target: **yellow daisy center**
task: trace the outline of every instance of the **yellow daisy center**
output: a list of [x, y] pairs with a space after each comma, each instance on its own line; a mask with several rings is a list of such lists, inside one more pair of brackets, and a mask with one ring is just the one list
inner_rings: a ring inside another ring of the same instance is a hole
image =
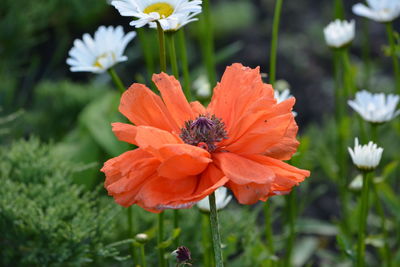
[[115, 62], [116, 58], [115, 53], [111, 52], [107, 52], [105, 53], [104, 53], [96, 58], [95, 62], [93, 64], [94, 67], [97, 67], [102, 69], [106, 66], [103, 66], [100, 62], [101, 60], [110, 56], [110, 54], [112, 58]]
[[161, 2], [159, 3], [155, 3], [145, 8], [143, 12], [147, 14], [149, 14], [153, 12], [155, 12], [159, 13], [160, 17], [164, 18], [169, 16], [173, 13], [174, 9], [169, 3]]

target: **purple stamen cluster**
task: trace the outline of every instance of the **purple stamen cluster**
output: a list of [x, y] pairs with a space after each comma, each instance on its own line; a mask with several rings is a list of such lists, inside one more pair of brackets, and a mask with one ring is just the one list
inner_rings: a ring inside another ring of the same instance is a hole
[[217, 147], [216, 143], [220, 142], [224, 139], [228, 139], [227, 133], [225, 129], [225, 125], [220, 119], [215, 117], [215, 115], [201, 115], [194, 120], [190, 120], [186, 122], [184, 128], [182, 128], [180, 136], [183, 141], [188, 144], [201, 147], [211, 152], [215, 151]]
[[189, 262], [190, 260], [191, 262], [191, 255], [190, 251], [187, 247], [183, 246], [181, 246], [176, 249], [176, 250], [171, 253], [174, 255], [175, 255], [178, 262], [179, 263], [186, 263], [190, 265]]

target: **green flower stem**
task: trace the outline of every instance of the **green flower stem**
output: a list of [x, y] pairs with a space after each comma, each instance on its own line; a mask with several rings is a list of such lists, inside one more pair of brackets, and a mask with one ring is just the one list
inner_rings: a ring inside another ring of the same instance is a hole
[[372, 172], [363, 172], [363, 185], [361, 193], [361, 207], [359, 216], [358, 233], [357, 262], [356, 266], [361, 267], [365, 266], [365, 241], [367, 221], [368, 213], [370, 182], [371, 182]]
[[363, 72], [363, 88], [365, 88], [369, 89], [370, 85], [371, 69], [371, 59], [370, 54], [371, 54], [370, 50], [369, 29], [369, 20], [363, 17], [362, 24], [363, 37], [362, 44], [362, 57], [364, 66], [363, 67], [364, 71]]
[[192, 101], [191, 87], [190, 80], [189, 66], [188, 62], [186, 44], [184, 29], [182, 28], [177, 32], [179, 48], [183, 76], [184, 86], [184, 90], [186, 97], [188, 101]]
[[344, 9], [343, 0], [334, 0], [334, 17], [338, 19], [343, 19], [344, 17]]
[[210, 221], [212, 238], [214, 250], [215, 264], [216, 267], [222, 267], [224, 266], [221, 246], [221, 241], [219, 229], [218, 215], [216, 205], [216, 201], [215, 194], [214, 192], [209, 196], [210, 212]]
[[397, 56], [396, 55], [396, 46], [395, 42], [393, 26], [392, 22], [388, 22], [387, 24], [386, 22], [386, 28], [389, 41], [391, 54], [393, 62], [393, 66], [396, 84], [396, 90], [397, 94], [400, 94], [400, 73], [399, 60]]
[[[273, 257], [275, 253], [274, 242], [273, 238], [272, 225], [272, 221], [271, 217], [272, 217], [270, 205], [271, 203], [272, 202], [268, 201], [264, 203], [264, 207], [265, 225], [265, 231], [267, 246], [269, 250], [270, 256], [271, 257]], [[269, 265], [269, 266], [273, 266], [274, 265], [272, 260], [270, 260]]]
[[[377, 186], [373, 181], [372, 183], [372, 189], [375, 199], [374, 203], [376, 204], [376, 209], [380, 217], [381, 221], [381, 229], [383, 237], [384, 243], [384, 251], [383, 255], [384, 259], [383, 259], [386, 264], [385, 266], [391, 267], [392, 266], [392, 262], [391, 261], [392, 257], [388, 241], [388, 234], [386, 226], [386, 217], [382, 203], [378, 193]], [[373, 142], [377, 144], [378, 142], [378, 125], [374, 123], [371, 123], [371, 137]]]
[[112, 79], [114, 83], [118, 89], [121, 93], [121, 94], [125, 92], [125, 87], [122, 82], [118, 75], [114, 69], [115, 68], [110, 68], [109, 67], [108, 72]]
[[155, 71], [153, 54], [151, 47], [151, 43], [149, 42], [147, 34], [144, 30], [143, 28], [137, 28], [136, 31], [141, 44], [142, 50], [144, 56], [147, 72], [147, 78], [151, 81], [152, 76]]
[[[132, 206], [131, 206], [126, 209], [127, 214], [128, 230], [128, 236], [131, 238], [135, 237], [134, 236], [133, 222], [132, 213]], [[135, 264], [136, 256], [134, 244], [132, 242], [132, 246], [130, 250], [131, 251], [131, 255], [134, 266]]]
[[212, 87], [217, 83], [216, 75], [216, 65], [214, 51], [214, 45], [213, 28], [211, 19], [210, 4], [210, 0], [203, 0], [203, 21], [204, 19], [203, 28], [204, 54], [205, 58], [204, 58], [208, 76], [209, 81]]
[[208, 267], [212, 267], [212, 262], [213, 254], [211, 250], [210, 241], [210, 225], [209, 218], [208, 214], [201, 212], [200, 214], [202, 218], [202, 237], [203, 257], [203, 266]]
[[273, 22], [272, 35], [271, 47], [270, 54], [270, 61], [269, 80], [270, 84], [274, 85], [276, 78], [276, 70], [277, 52], [278, 40], [279, 26], [283, 0], [277, 0], [275, 6]]
[[284, 265], [285, 266], [290, 266], [292, 265], [291, 261], [293, 248], [296, 234], [295, 224], [296, 216], [296, 209], [297, 205], [296, 200], [296, 191], [294, 188], [291, 193], [288, 195], [286, 197], [287, 212], [288, 218], [289, 234], [287, 239], [286, 248], [287, 249], [286, 254]]
[[348, 204], [347, 181], [346, 177], [347, 167], [347, 157], [345, 139], [345, 134], [343, 130], [345, 121], [346, 99], [345, 99], [343, 87], [344, 87], [343, 79], [341, 73], [342, 68], [341, 65], [340, 56], [341, 50], [334, 50], [334, 56], [333, 60], [334, 64], [335, 82], [335, 104], [336, 124], [338, 143], [336, 155], [339, 168], [337, 177], [339, 186], [339, 197], [342, 204], [342, 230], [347, 234], [350, 225], [348, 221], [349, 216]]
[[[173, 210], [173, 215], [174, 229], [178, 229], [180, 224], [179, 223], [180, 216], [179, 215], [179, 210], [175, 210], [177, 209]], [[177, 248], [179, 245], [179, 235], [175, 238], [174, 242], [174, 246]]]
[[351, 64], [349, 56], [349, 51], [347, 47], [341, 49], [341, 54], [343, 67], [344, 91], [344, 95], [345, 99], [349, 99], [355, 92], [355, 81]]
[[158, 34], [160, 61], [160, 68], [161, 72], [167, 72], [166, 63], [166, 58], [165, 41], [164, 30], [163, 30], [161, 25], [157, 20], [156, 22]]
[[[158, 220], [157, 245], [160, 246], [164, 239], [164, 212], [162, 212], [158, 214]], [[165, 253], [164, 248], [158, 247], [158, 266], [160, 267], [164, 267], [166, 266], [165, 262], [164, 253]]]
[[166, 35], [166, 37], [168, 45], [170, 62], [172, 68], [172, 72], [176, 79], [179, 79], [179, 73], [177, 60], [175, 44], [174, 32], [167, 32]]
[[146, 267], [146, 263], [145, 250], [145, 245], [143, 244], [140, 245], [140, 249], [141, 265], [142, 263], [141, 267]]

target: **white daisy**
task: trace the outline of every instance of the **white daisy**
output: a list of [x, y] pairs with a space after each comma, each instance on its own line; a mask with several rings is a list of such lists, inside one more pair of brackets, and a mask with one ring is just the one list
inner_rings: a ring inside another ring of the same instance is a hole
[[371, 141], [366, 145], [361, 146], [359, 143], [358, 138], [355, 138], [355, 145], [354, 150], [350, 148], [347, 148], [354, 164], [355, 165], [361, 170], [368, 171], [375, 169], [379, 164], [382, 156], [383, 150], [383, 148], [378, 147], [377, 144], [376, 144]]
[[386, 95], [382, 93], [377, 94], [373, 94], [364, 90], [360, 92], [357, 92], [354, 100], [349, 100], [348, 104], [365, 120], [372, 123], [381, 123], [386, 122], [391, 120], [400, 114], [400, 110], [396, 110], [397, 105], [400, 99], [398, 95], [391, 95], [393, 94]]
[[354, 39], [355, 35], [355, 21], [353, 20], [349, 22], [345, 20], [342, 21], [338, 19], [334, 20], [336, 21], [331, 22], [328, 26], [324, 28], [324, 34], [327, 45], [331, 47], [338, 48], [342, 47], [348, 44]]
[[156, 27], [155, 21], [158, 21], [162, 27], [164, 31], [168, 31], [177, 30], [181, 27], [197, 19], [193, 17], [201, 12], [201, 0], [115, 0], [111, 3], [119, 12], [123, 16], [133, 17], [137, 19], [133, 21], [129, 24], [138, 28], [148, 24], [152, 27]]
[[[231, 201], [232, 197], [232, 196], [228, 194], [227, 189], [226, 187], [220, 187], [215, 191], [215, 195], [216, 203], [217, 210], [220, 210], [226, 207], [229, 202]], [[200, 210], [206, 212], [210, 212], [209, 198], [207, 197], [198, 202], [197, 205]]]
[[371, 19], [372, 20], [383, 23], [390, 22], [394, 20], [400, 16], [400, 0], [367, 0], [368, 6], [364, 4], [360, 3], [354, 5], [352, 9], [354, 14]]
[[[274, 90], [274, 96], [277, 101], [278, 104], [294, 96], [290, 94], [290, 89], [286, 89], [282, 91], [276, 90]], [[295, 117], [297, 116], [297, 112], [293, 111], [292, 112]]]
[[76, 39], [72, 48], [69, 52], [69, 57], [66, 64], [70, 65], [70, 70], [73, 72], [87, 72], [100, 73], [104, 72], [116, 64], [127, 60], [128, 58], [123, 55], [125, 49], [128, 43], [136, 36], [136, 32], [130, 32], [125, 35], [122, 26], [119, 26], [115, 28], [111, 26], [107, 27], [101, 25], [95, 33], [93, 38], [87, 33], [84, 34], [82, 40]]

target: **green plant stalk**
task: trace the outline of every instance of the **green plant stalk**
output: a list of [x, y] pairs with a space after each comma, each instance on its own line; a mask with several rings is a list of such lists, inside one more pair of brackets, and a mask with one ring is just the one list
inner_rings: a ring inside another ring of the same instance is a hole
[[292, 264], [292, 253], [295, 239], [296, 235], [295, 223], [296, 217], [296, 209], [297, 205], [296, 200], [296, 191], [294, 188], [291, 193], [285, 197], [286, 199], [287, 210], [288, 218], [289, 234], [287, 240], [286, 247], [287, 251], [286, 252], [286, 256], [284, 262], [284, 266], [291, 266]]
[[[133, 224], [132, 211], [132, 206], [131, 206], [126, 209], [127, 214], [128, 230], [128, 234], [129, 238], [133, 238], [134, 234]], [[135, 248], [133, 243], [132, 243], [130, 251], [131, 251], [131, 255], [133, 263], [135, 266], [136, 257]]]
[[216, 267], [222, 267], [224, 266], [222, 253], [221, 242], [220, 234], [219, 229], [218, 215], [216, 205], [216, 201], [215, 194], [214, 192], [209, 196], [210, 212], [209, 216], [210, 218], [210, 222], [212, 238], [214, 250], [215, 264]]
[[[174, 229], [178, 229], [180, 224], [179, 221], [180, 218], [179, 214], [179, 210], [174, 209], [176, 210], [173, 211], [173, 215]], [[179, 235], [175, 238], [174, 242], [174, 246], [177, 248], [179, 245]]]
[[203, 44], [205, 48], [204, 52], [205, 54], [205, 63], [207, 71], [209, 81], [212, 87], [217, 83], [216, 74], [216, 65], [214, 51], [214, 45], [213, 28], [211, 19], [210, 4], [210, 0], [203, 0], [203, 15], [204, 21], [203, 34], [203, 38], [204, 42]]
[[206, 213], [200, 212], [200, 214], [202, 218], [202, 237], [203, 257], [203, 266], [208, 267], [212, 267], [211, 260], [213, 256], [212, 251], [209, 249], [211, 248], [210, 243], [210, 228], [209, 217]]
[[158, 266], [161, 267], [166, 267], [164, 255], [165, 251], [164, 248], [160, 247], [160, 246], [164, 239], [164, 212], [162, 212], [158, 214], [158, 227], [157, 238], [158, 252]]
[[369, 89], [370, 85], [371, 67], [370, 49], [369, 32], [369, 20], [365, 18], [364, 18], [362, 22], [363, 39], [362, 44], [362, 55], [364, 66], [363, 88]]
[[270, 55], [270, 60], [269, 81], [273, 86], [276, 80], [276, 73], [277, 51], [278, 41], [279, 27], [280, 19], [283, 1], [284, 0], [277, 0], [275, 5], [273, 22], [271, 46]]
[[[271, 257], [275, 255], [274, 241], [272, 229], [271, 209], [270, 206], [271, 203], [268, 201], [264, 203], [264, 207], [265, 227], [265, 231], [267, 246]], [[272, 266], [274, 265], [272, 260], [270, 260], [269, 265]]]
[[363, 185], [361, 193], [361, 206], [359, 220], [358, 240], [357, 255], [357, 262], [356, 266], [361, 267], [365, 266], [365, 242], [366, 230], [368, 213], [369, 195], [370, 185], [372, 173], [370, 172], [363, 172]]
[[[392, 265], [392, 257], [388, 241], [388, 234], [386, 226], [386, 218], [383, 206], [380, 198], [378, 192], [376, 184], [372, 181], [372, 189], [375, 199], [374, 203], [376, 204], [376, 209], [380, 217], [381, 221], [381, 229], [383, 237], [384, 243], [384, 251], [383, 255], [384, 259], [383, 260], [386, 264], [387, 267], [391, 267]], [[378, 144], [378, 125], [375, 123], [371, 123], [371, 137], [373, 142], [377, 144]]]
[[180, 54], [181, 64], [183, 76], [184, 90], [186, 97], [188, 101], [192, 101], [193, 100], [191, 92], [190, 76], [188, 60], [187, 53], [185, 35], [184, 30], [183, 28], [177, 31], [179, 50]]
[[344, 9], [343, 0], [334, 0], [334, 17], [338, 19], [343, 19], [344, 17]]
[[170, 63], [172, 68], [172, 72], [176, 79], [179, 79], [179, 73], [177, 59], [176, 52], [174, 34], [176, 33], [172, 32], [167, 32], [166, 34], [166, 38], [167, 40], [169, 53]]
[[148, 40], [148, 35], [147, 37], [145, 32], [143, 28], [137, 28], [136, 31], [141, 44], [142, 50], [144, 56], [146, 67], [147, 72], [148, 80], [151, 81], [152, 76], [155, 71], [154, 70], [154, 60], [150, 42]]
[[336, 159], [339, 166], [339, 171], [337, 176], [339, 187], [339, 197], [342, 204], [342, 222], [343, 226], [342, 228], [348, 236], [349, 224], [348, 220], [349, 216], [348, 206], [347, 205], [348, 201], [347, 186], [347, 179], [345, 179], [346, 168], [347, 164], [346, 156], [344, 135], [341, 130], [344, 121], [345, 115], [346, 104], [344, 96], [344, 90], [342, 90], [343, 86], [342, 85], [343, 81], [340, 70], [342, 70], [340, 59], [340, 51], [335, 50], [333, 54], [334, 56], [333, 60], [334, 64], [335, 84], [335, 103], [336, 125], [338, 141], [337, 151], [336, 153], [337, 159]]
[[165, 41], [164, 30], [163, 30], [161, 25], [157, 20], [156, 22], [158, 34], [159, 47], [160, 63], [160, 68], [161, 72], [167, 72], [166, 62], [166, 58]]
[[349, 56], [349, 51], [347, 47], [341, 49], [341, 50], [342, 61], [344, 73], [343, 71], [344, 86], [345, 90], [344, 91], [344, 95], [345, 99], [349, 99], [354, 94], [356, 90], [355, 81], [351, 64]]
[[396, 47], [394, 37], [394, 33], [393, 26], [392, 22], [388, 22], [387, 24], [386, 22], [386, 27], [390, 48], [393, 64], [393, 68], [395, 77], [396, 85], [396, 90], [397, 94], [400, 94], [400, 71], [399, 60], [396, 55]]
[[146, 259], [145, 252], [145, 248], [144, 244], [141, 244], [140, 247], [141, 262], [142, 266], [140, 267], [146, 267]]
[[125, 92], [125, 87], [122, 82], [115, 70], [112, 67], [108, 69], [108, 72], [112, 79], [112, 80], [117, 88], [121, 93], [121, 94]]

